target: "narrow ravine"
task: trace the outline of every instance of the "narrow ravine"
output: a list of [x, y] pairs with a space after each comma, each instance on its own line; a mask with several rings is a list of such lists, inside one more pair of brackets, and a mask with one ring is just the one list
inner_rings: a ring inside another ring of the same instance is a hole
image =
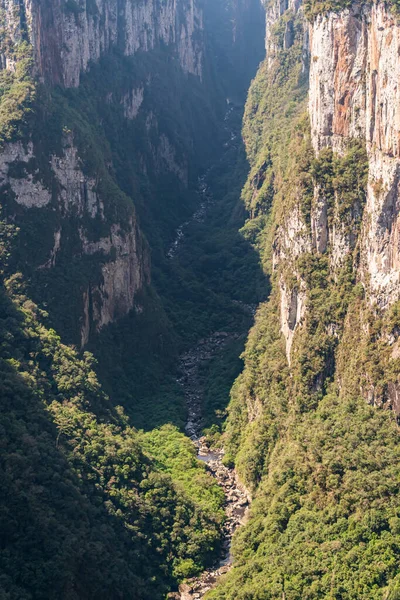
[[206, 179], [208, 172], [199, 177], [198, 180], [197, 193], [200, 199], [199, 206], [193, 215], [186, 221], [179, 226], [176, 231], [174, 240], [167, 253], [167, 257], [170, 259], [174, 258], [181, 244], [184, 240], [186, 230], [191, 223], [196, 222], [203, 222], [209, 207], [213, 202], [213, 197], [209, 189]]
[[[189, 219], [184, 222], [176, 229], [174, 239], [166, 254], [169, 259], [173, 259], [177, 253], [185, 239], [185, 235], [188, 228], [192, 223], [203, 223], [206, 217], [208, 210], [214, 203], [214, 198], [209, 187], [207, 180], [211, 167], [210, 167], [202, 175], [198, 177], [197, 188], [196, 192], [199, 198], [199, 204], [197, 209]], [[224, 153], [228, 152], [236, 143], [238, 135], [236, 131], [231, 126], [230, 119], [234, 110], [234, 105], [227, 100], [228, 106], [224, 118], [224, 128], [227, 140], [224, 144]]]
[[[208, 471], [217, 481], [224, 491], [226, 519], [224, 525], [222, 549], [221, 555], [213, 567], [205, 571], [198, 577], [193, 578], [180, 585], [179, 592], [169, 594], [170, 600], [200, 600], [216, 583], [219, 577], [227, 572], [232, 567], [231, 552], [231, 543], [234, 532], [245, 521], [250, 501], [249, 494], [239, 482], [234, 469], [226, 467], [223, 463], [224, 449], [210, 449], [202, 432], [204, 426], [202, 408], [205, 391], [205, 381], [201, 373], [201, 368], [237, 339], [241, 332], [218, 331], [199, 341], [193, 348], [181, 355], [179, 363], [179, 384], [183, 387], [187, 408], [187, 421], [185, 429], [197, 449], [197, 457], [205, 463]], [[207, 181], [210, 169], [198, 179], [197, 193], [199, 197], [198, 209], [189, 219], [180, 225], [176, 231], [174, 240], [167, 253], [169, 259], [179, 260], [179, 255], [188, 239], [191, 224], [204, 222], [216, 202]], [[236, 147], [238, 134], [232, 127], [230, 121], [235, 107], [229, 102], [224, 121], [226, 140], [224, 147], [224, 153], [228, 152], [232, 147]], [[232, 305], [240, 306], [241, 310], [253, 318], [257, 306], [232, 299]]]
[[231, 566], [231, 555], [230, 551], [232, 537], [235, 531], [245, 520], [250, 499], [248, 493], [238, 480], [234, 469], [228, 468], [223, 464], [223, 450], [210, 450], [201, 434], [202, 428], [202, 402], [204, 391], [204, 382], [200, 375], [200, 367], [222, 351], [224, 347], [236, 338], [237, 334], [222, 332], [217, 332], [199, 342], [194, 348], [183, 354], [180, 360], [180, 369], [181, 375], [179, 381], [184, 390], [188, 413], [186, 432], [193, 441], [197, 449], [199, 459], [205, 462], [208, 470], [215, 478], [224, 491], [226, 500], [225, 505], [226, 520], [224, 526], [223, 551], [217, 564], [212, 568], [204, 572], [201, 576], [189, 580], [180, 586], [179, 592], [175, 597], [181, 600], [200, 599], [214, 586], [218, 578], [229, 570]]

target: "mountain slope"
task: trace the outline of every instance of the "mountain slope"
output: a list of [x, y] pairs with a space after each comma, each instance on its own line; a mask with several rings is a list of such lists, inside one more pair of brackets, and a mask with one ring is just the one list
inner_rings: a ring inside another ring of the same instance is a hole
[[[244, 354], [245, 368], [234, 385], [226, 429], [228, 461], [234, 462], [241, 477], [253, 491], [254, 501], [248, 524], [238, 534], [234, 542], [235, 567], [208, 597], [221, 599], [278, 598], [397, 598], [400, 551], [397, 524], [399, 512], [398, 487], [397, 389], [399, 384], [398, 341], [397, 234], [398, 204], [397, 110], [396, 93], [398, 45], [395, 16], [382, 3], [347, 6], [316, 3], [280, 5], [273, 3], [267, 7], [267, 57], [249, 91], [243, 130], [251, 171], [242, 196], [252, 216], [243, 231], [259, 250], [272, 282], [271, 299], [259, 308]], [[381, 412], [367, 404], [394, 410]]]

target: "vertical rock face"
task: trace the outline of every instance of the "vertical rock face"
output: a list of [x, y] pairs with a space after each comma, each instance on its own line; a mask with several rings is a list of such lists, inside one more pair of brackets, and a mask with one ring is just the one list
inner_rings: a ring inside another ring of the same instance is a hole
[[[281, 76], [284, 83], [286, 74], [282, 65], [293, 65], [296, 59], [303, 69], [309, 65], [308, 89], [309, 151], [317, 166], [310, 164], [304, 168], [301, 185], [288, 175], [290, 192], [274, 171], [274, 139], [265, 145], [252, 143], [254, 168], [249, 180], [249, 207], [253, 213], [253, 206], [269, 194], [263, 181], [282, 194], [279, 208], [280, 216], [274, 236], [272, 258], [273, 271], [278, 274], [278, 284], [281, 330], [286, 343], [286, 353], [290, 363], [296, 331], [306, 323], [309, 313], [309, 288], [299, 268], [299, 261], [325, 260], [331, 280], [337, 282], [349, 264], [355, 280], [363, 284], [368, 310], [376, 311], [385, 310], [400, 299], [400, 200], [400, 89], [398, 83], [400, 68], [400, 31], [397, 20], [385, 3], [362, 5], [355, 3], [349, 8], [321, 14], [306, 23], [301, 2], [275, 1], [267, 4], [266, 60], [263, 77], [272, 81]], [[326, 327], [334, 347], [338, 333], [337, 323]], [[273, 122], [276, 109], [272, 98], [267, 97], [268, 116]], [[265, 110], [259, 101], [247, 110], [255, 112]], [[298, 76], [298, 69], [289, 76], [293, 79]], [[248, 133], [257, 137], [257, 127]], [[304, 51], [300, 58], [301, 43]], [[296, 46], [298, 54], [291, 52]]]
[[[138, 224], [136, 205], [144, 222], [167, 237], [191, 207], [187, 188], [196, 171], [211, 156], [210, 143], [218, 144], [215, 133], [216, 117], [224, 109], [227, 93], [218, 90], [220, 105], [217, 109], [209, 102], [219, 65], [212, 64], [215, 48], [221, 42], [221, 65], [226, 64], [228, 53], [242, 49], [249, 36], [242, 23], [252, 22], [260, 13], [259, 0], [237, 0], [232, 4], [227, 0], [181, 0], [0, 0], [0, 68], [8, 69], [18, 83], [24, 76], [41, 96], [36, 106], [42, 120], [38, 126], [28, 116], [34, 101], [29, 97], [21, 108], [21, 127], [12, 132], [0, 152], [0, 188], [5, 198], [6, 216], [21, 228], [21, 249], [18, 268], [25, 267], [32, 284], [32, 294], [39, 303], [50, 286], [46, 274], [60, 281], [59, 289], [67, 281], [68, 303], [80, 309], [65, 323], [65, 313], [57, 317], [69, 335], [65, 341], [87, 343], [91, 334], [136, 308], [138, 293], [150, 282], [149, 252]], [[214, 10], [224, 21], [220, 31], [207, 16], [209, 30], [205, 32], [206, 15], [212, 15]], [[61, 304], [52, 297], [45, 297], [50, 313]], [[204, 155], [194, 157], [196, 142]], [[178, 202], [187, 202], [184, 214]], [[22, 61], [26, 67], [24, 74], [19, 74]], [[78, 320], [81, 325], [79, 333], [73, 326]], [[35, 251], [27, 250], [33, 243]]]
[[[37, 252], [26, 252], [22, 261], [37, 273], [41, 282], [47, 270], [62, 271], [64, 260], [75, 271], [65, 278], [70, 278], [71, 302], [79, 307], [80, 339], [82, 346], [87, 343], [91, 334], [126, 314], [135, 307], [137, 293], [150, 282], [149, 252], [139, 227], [133, 204], [115, 185], [114, 167], [109, 157], [99, 157], [94, 165], [84, 146], [91, 142], [88, 136], [84, 142], [80, 131], [80, 144], [75, 143], [73, 132], [61, 122], [58, 127], [63, 128], [61, 148], [55, 132], [44, 150], [28, 131], [20, 141], [6, 143], [0, 153], [0, 188], [4, 195], [7, 215], [21, 226], [22, 238], [31, 227], [32, 215], [41, 210], [43, 242]], [[0, 67], [14, 73], [19, 59], [19, 49], [23, 42], [31, 46], [35, 76], [50, 90], [55, 84], [67, 88], [77, 88], [84, 73], [104, 56], [111, 54], [128, 57], [141, 53], [165, 52], [165, 63], [174, 61], [183, 74], [195, 76], [198, 81], [202, 79], [204, 43], [202, 10], [196, 0], [0, 0], [2, 35], [0, 43]], [[188, 165], [181, 149], [178, 155], [173, 134], [159, 130], [160, 115], [147, 107], [142, 116], [145, 126], [147, 161], [160, 179], [169, 172], [185, 187], [188, 182]], [[127, 121], [135, 121], [147, 95], [148, 104], [152, 93], [149, 89], [153, 73], [151, 61], [141, 70], [135, 86], [131, 83], [120, 85], [117, 94], [113, 86], [104, 98], [92, 98], [116, 107], [116, 112], [121, 111]], [[140, 156], [145, 177], [147, 175], [144, 157]], [[77, 341], [78, 331], [70, 335], [70, 341]], [[114, 207], [114, 195], [118, 198], [119, 208]]]
[[340, 149], [342, 142], [349, 137], [361, 137], [388, 156], [399, 157], [400, 111], [400, 92], [398, 88], [398, 76], [400, 65], [399, 51], [400, 35], [397, 22], [382, 2], [368, 7], [354, 7], [337, 14], [319, 16], [311, 27], [310, 114], [313, 142], [317, 150], [328, 144]]
[[138, 51], [148, 51], [163, 44], [174, 46], [179, 63], [185, 72], [200, 76], [202, 72], [202, 13], [196, 0], [166, 0], [141, 0], [134, 2], [127, 0], [23, 0], [22, 18], [18, 13], [17, 7], [13, 0], [2, 0], [7, 14], [8, 33], [15, 41], [20, 35], [20, 19], [26, 20], [30, 38], [34, 47], [36, 62], [39, 73], [47, 82], [72, 87], [78, 87], [81, 73], [87, 70], [91, 61], [95, 61], [114, 48], [130, 57]]
[[[309, 79], [308, 112], [311, 129], [311, 143], [316, 156], [330, 148], [336, 156], [343, 156], [355, 139], [366, 147], [368, 163], [368, 181], [365, 205], [353, 205], [351, 218], [340, 212], [340, 194], [330, 199], [315, 181], [309, 228], [298, 207], [292, 206], [280, 226], [275, 239], [273, 261], [275, 269], [283, 262], [289, 265], [296, 278], [295, 257], [312, 252], [321, 255], [328, 254], [331, 273], [337, 272], [357, 247], [360, 253], [357, 269], [357, 278], [363, 282], [370, 305], [385, 309], [400, 298], [400, 215], [399, 193], [400, 157], [400, 88], [398, 84], [400, 69], [400, 32], [397, 21], [383, 2], [367, 6], [354, 3], [351, 8], [319, 15], [307, 26], [301, 24], [301, 2], [276, 1], [268, 4], [266, 21], [267, 25], [266, 39], [267, 63], [271, 71], [299, 34], [299, 28], [303, 27], [304, 54], [309, 56]], [[292, 329], [287, 316], [294, 291], [280, 284], [282, 330], [285, 336], [289, 357], [293, 334], [300, 321], [296, 319]], [[349, 225], [351, 220], [361, 222], [358, 228]], [[298, 280], [297, 290], [305, 288]]]
[[398, 239], [400, 225], [399, 210], [400, 126], [400, 90], [398, 83], [400, 68], [400, 34], [397, 22], [383, 2], [366, 7], [355, 6], [338, 14], [319, 16], [310, 28], [311, 55], [309, 109], [313, 146], [317, 153], [326, 145], [341, 153], [351, 138], [358, 138], [366, 142], [369, 164], [369, 183], [361, 238], [362, 272], [372, 302], [384, 307], [398, 299], [400, 291], [399, 271], [400, 259]]
[[[277, 0], [266, 5], [266, 34], [265, 41], [267, 60], [271, 67], [273, 60], [277, 57], [280, 50], [289, 48], [293, 45], [295, 38], [295, 26], [292, 17], [298, 14], [302, 4], [302, 0]], [[274, 34], [279, 26], [283, 29], [283, 34], [280, 38], [280, 43], [277, 43], [277, 36]], [[286, 16], [285, 21], [280, 23], [281, 18], [284, 14]]]
[[[147, 248], [137, 224], [133, 209], [127, 221], [110, 223], [105, 216], [104, 203], [97, 190], [96, 181], [82, 172], [82, 165], [72, 135], [64, 137], [61, 156], [52, 155], [51, 160], [51, 183], [45, 183], [29, 172], [29, 162], [34, 161], [33, 146], [30, 142], [26, 147], [20, 142], [7, 144], [0, 156], [0, 188], [3, 192], [8, 211], [18, 213], [22, 210], [26, 221], [30, 220], [30, 210], [42, 210], [43, 230], [50, 214], [58, 213], [59, 224], [49, 245], [43, 239], [42, 246], [46, 259], [42, 264], [31, 264], [39, 270], [57, 269], [60, 257], [71, 252], [71, 243], [74, 238], [73, 256], [75, 261], [80, 255], [83, 260], [89, 257], [97, 257], [100, 267], [99, 275], [91, 277], [87, 288], [82, 290], [83, 313], [80, 336], [82, 346], [88, 342], [90, 333], [95, 331], [125, 315], [135, 306], [137, 292], [150, 282], [149, 258]], [[100, 229], [108, 232], [106, 237], [88, 239], [89, 232], [96, 221], [100, 225]], [[76, 221], [78, 225], [78, 236], [71, 236], [71, 224], [74, 230]], [[23, 177], [11, 175], [15, 169], [23, 169]]]

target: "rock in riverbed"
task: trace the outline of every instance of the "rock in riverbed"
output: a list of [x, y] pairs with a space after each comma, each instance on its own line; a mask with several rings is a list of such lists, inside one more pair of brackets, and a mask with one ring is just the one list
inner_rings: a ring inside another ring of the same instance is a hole
[[198, 577], [188, 580], [179, 587], [179, 591], [169, 595], [169, 600], [201, 600], [204, 596], [215, 584], [218, 578], [229, 570], [231, 566], [231, 557], [230, 550], [232, 537], [235, 531], [245, 520], [250, 498], [248, 493], [238, 480], [234, 469], [226, 467], [223, 463], [223, 450], [211, 450], [207, 445], [205, 437], [201, 437], [202, 421], [202, 399], [204, 391], [204, 383], [200, 376], [200, 365], [210, 360], [238, 335], [224, 332], [216, 332], [208, 338], [200, 341], [196, 346], [181, 357], [180, 364], [181, 375], [178, 381], [184, 389], [188, 412], [186, 431], [196, 445], [198, 452], [198, 458], [204, 462], [209, 471], [215, 478], [224, 491], [226, 520], [224, 524], [224, 537], [222, 545], [222, 554], [217, 564], [212, 568], [204, 572]]

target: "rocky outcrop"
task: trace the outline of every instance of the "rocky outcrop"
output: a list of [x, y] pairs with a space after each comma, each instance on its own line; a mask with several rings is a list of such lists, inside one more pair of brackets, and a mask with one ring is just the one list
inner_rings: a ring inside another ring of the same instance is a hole
[[83, 295], [84, 313], [81, 330], [81, 342], [84, 346], [88, 341], [91, 327], [99, 331], [105, 326], [128, 314], [135, 305], [136, 295], [149, 281], [149, 271], [148, 256], [139, 231], [135, 225], [134, 219], [132, 217], [123, 228], [116, 224], [112, 224], [109, 236], [91, 243], [82, 236], [82, 244], [83, 252], [88, 255], [99, 254], [107, 260], [102, 266], [101, 272], [102, 276], [98, 285], [90, 285]]
[[[397, 20], [383, 2], [367, 6], [354, 5], [338, 14], [319, 16], [310, 28], [311, 54], [309, 106], [313, 147], [318, 153], [324, 146], [331, 146], [336, 152], [342, 152], [351, 138], [360, 138], [366, 143], [369, 163], [369, 183], [361, 239], [361, 261], [360, 274], [369, 293], [370, 301], [384, 308], [399, 298], [400, 292], [399, 268], [400, 264], [399, 233], [400, 224], [399, 215], [400, 125], [400, 90], [398, 84], [398, 75], [400, 71], [400, 35]], [[342, 254], [346, 251], [345, 247], [337, 248], [336, 254]]]
[[281, 302], [280, 307], [281, 331], [285, 340], [286, 350], [286, 354], [289, 365], [291, 364], [291, 352], [295, 331], [301, 324], [306, 312], [306, 287], [300, 278], [297, 284], [290, 289], [281, 278], [280, 287], [280, 296]]
[[[0, 189], [7, 187], [12, 191], [15, 201], [19, 204], [27, 208], [40, 208], [48, 205], [51, 200], [51, 193], [40, 181], [36, 179], [34, 172], [28, 171], [30, 163], [34, 158], [32, 143], [28, 143], [25, 147], [21, 142], [6, 145], [0, 156]], [[14, 168], [14, 175], [12, 168], [18, 166], [22, 171], [18, 175]]]
[[[47, 211], [59, 214], [60, 226], [54, 230], [52, 244], [48, 249], [48, 255], [44, 263], [32, 266], [38, 269], [54, 269], [58, 264], [58, 258], [61, 252], [72, 252], [75, 260], [79, 256], [98, 256], [101, 267], [101, 276], [92, 279], [87, 288], [81, 290], [83, 307], [81, 330], [81, 346], [89, 341], [90, 332], [98, 331], [106, 325], [126, 315], [135, 305], [136, 295], [149, 281], [149, 260], [147, 248], [137, 224], [133, 206], [128, 221], [110, 223], [105, 215], [104, 204], [97, 190], [97, 182], [85, 174], [72, 135], [68, 134], [63, 139], [61, 156], [53, 155], [50, 160], [51, 172], [46, 183], [42, 181], [36, 165], [33, 145], [30, 141], [26, 146], [20, 142], [6, 145], [0, 157], [0, 189], [7, 200], [7, 211], [10, 218], [21, 209], [27, 212], [21, 217], [29, 222], [29, 210], [40, 209], [44, 211], [42, 217], [44, 238], [50, 225]], [[76, 245], [70, 250], [70, 222], [80, 221], [79, 232], [80, 247]], [[109, 231], [107, 236], [93, 237], [91, 224], [96, 220], [101, 223], [100, 231]]]
[[[164, 44], [172, 47], [184, 72], [201, 77], [203, 49], [202, 37], [203, 19], [197, 0], [140, 0], [136, 2], [125, 0], [27, 0], [17, 4], [11, 0], [2, 0], [1, 5], [6, 14], [6, 33], [11, 42], [19, 41], [25, 33], [33, 44], [36, 65], [40, 76], [48, 82], [69, 87], [78, 87], [81, 73], [88, 69], [91, 61], [95, 61], [115, 47], [127, 56], [131, 56], [140, 51], [148, 51]], [[12, 53], [2, 48], [2, 66], [12, 66], [13, 60]]]
[[140, 87], [132, 90], [123, 96], [122, 103], [124, 107], [124, 114], [127, 119], [131, 120], [135, 119], [138, 113], [143, 102], [144, 96], [144, 87]]
[[[267, 62], [271, 66], [281, 50], [287, 50], [292, 46], [295, 40], [295, 26], [294, 19], [302, 8], [302, 0], [277, 0], [266, 4], [266, 34], [265, 41]], [[307, 37], [307, 29], [305, 28], [305, 37]]]
[[[357, 140], [366, 147], [368, 164], [368, 183], [365, 201], [356, 202], [347, 214], [340, 206], [344, 200], [336, 191], [329, 196], [316, 181], [307, 224], [300, 191], [297, 201], [287, 198], [282, 210], [283, 215], [273, 243], [273, 269], [282, 268], [298, 282], [288, 287], [280, 278], [280, 320], [289, 362], [294, 332], [307, 316], [305, 308], [306, 287], [296, 272], [296, 259], [305, 254], [328, 255], [331, 273], [334, 277], [348, 260], [352, 261], [355, 248], [360, 249], [356, 264], [357, 278], [363, 283], [370, 306], [385, 309], [400, 298], [400, 207], [399, 203], [400, 179], [400, 104], [398, 80], [400, 69], [400, 35], [397, 20], [384, 3], [365, 5], [354, 3], [351, 8], [319, 15], [307, 27], [303, 24], [303, 38], [310, 64], [308, 110], [311, 128], [311, 141], [316, 157], [326, 148], [331, 148], [336, 155], [344, 156], [353, 140]], [[287, 49], [294, 43], [293, 24], [301, 20], [301, 3], [276, 1], [268, 4], [266, 44], [268, 66], [273, 70]], [[302, 290], [299, 303], [297, 295]]]

